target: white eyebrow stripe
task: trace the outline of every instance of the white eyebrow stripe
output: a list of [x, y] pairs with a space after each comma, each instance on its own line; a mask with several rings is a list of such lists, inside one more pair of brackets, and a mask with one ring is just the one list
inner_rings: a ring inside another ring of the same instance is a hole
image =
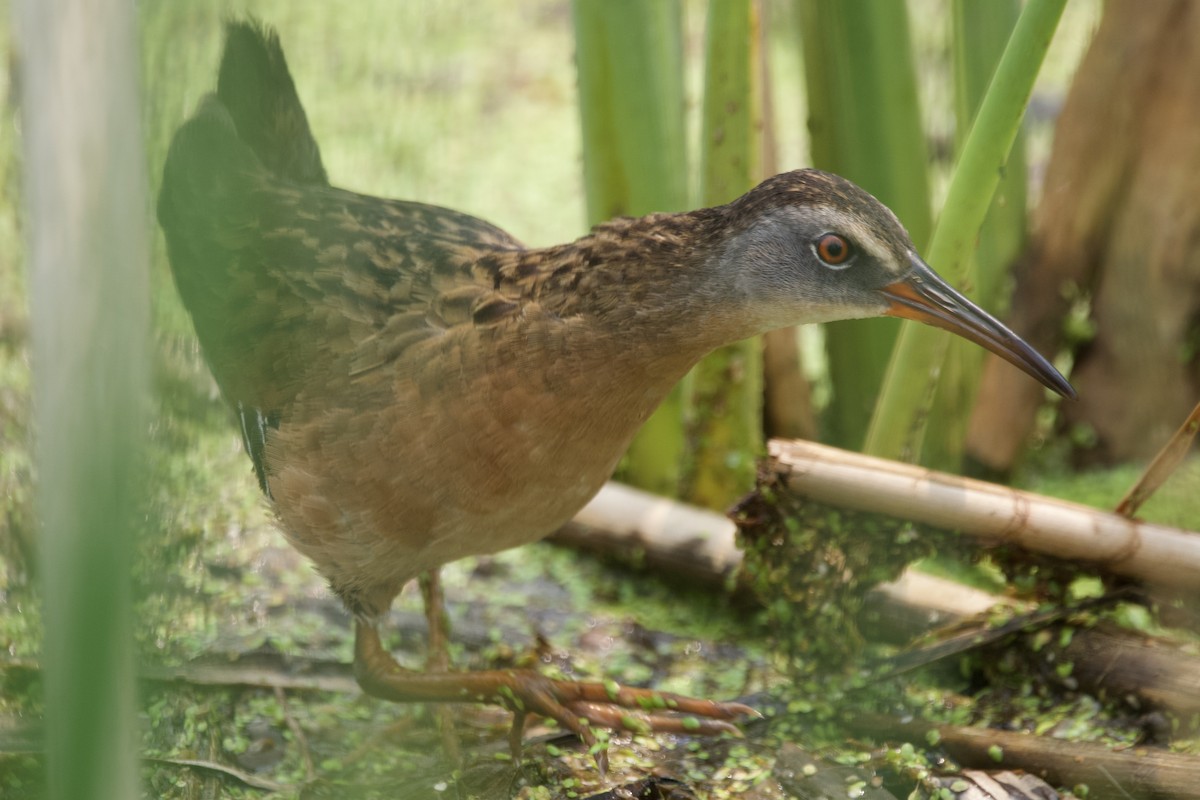
[[828, 205], [821, 205], [813, 209], [827, 224], [830, 231], [848, 236], [859, 249], [865, 252], [892, 274], [901, 274], [907, 265], [896, 261], [895, 255], [882, 239], [877, 236], [873, 228], [856, 217], [845, 214]]

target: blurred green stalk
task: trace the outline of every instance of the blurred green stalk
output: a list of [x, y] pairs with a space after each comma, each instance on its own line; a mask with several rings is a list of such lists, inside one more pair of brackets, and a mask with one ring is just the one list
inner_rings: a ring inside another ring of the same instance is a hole
[[[1065, 0], [1029, 0], [1018, 20], [958, 160], [943, 209], [927, 253], [927, 261], [954, 285], [969, 285], [972, 254], [980, 228], [1005, 167], [1006, 159], [1017, 134], [1034, 82], [1065, 4]], [[874, 455], [911, 460], [919, 458], [930, 397], [950, 341], [945, 332], [917, 324], [905, 324], [897, 342], [869, 430], [865, 451]]]
[[[760, 3], [756, 0], [710, 0], [707, 21], [701, 144], [701, 202], [705, 207], [727, 203], [749, 190], [761, 176], [762, 113]], [[695, 448], [687, 496], [693, 503], [713, 508], [725, 508], [753, 485], [756, 457], [762, 449], [762, 342], [758, 337], [720, 349], [704, 359], [692, 373], [690, 440]]]
[[[589, 225], [617, 216], [684, 210], [688, 203], [682, 41], [682, 10], [680, 0], [574, 0], [573, 6], [583, 143], [583, 154]], [[685, 452], [683, 425], [683, 390], [677, 387], [649, 420], [632, 443], [620, 477], [651, 491], [674, 495], [679, 489]]]
[[15, 6], [22, 61], [24, 184], [28, 224], [37, 501], [41, 530], [45, 640], [43, 646], [48, 795], [55, 800], [111, 800], [137, 797], [131, 623], [130, 570], [134, 525], [140, 511], [138, 470], [147, 377], [148, 269], [145, 183], [137, 77], [138, 49], [132, 2], [125, 0], [23, 0]]
[[[1020, 0], [992, 0], [982, 3], [969, 0], [952, 0], [953, 31], [952, 35], [955, 81], [956, 152], [962, 152], [979, 108], [1020, 15]], [[1023, 129], [1019, 127], [979, 234], [979, 244], [974, 253], [976, 300], [990, 308], [1000, 300], [1009, 268], [1023, 247], [1027, 214], [1026, 200], [1027, 192], [1026, 160]], [[981, 364], [984, 356], [983, 350], [962, 340], [963, 349], [975, 355]], [[961, 341], [953, 340], [952, 349]]]
[[[920, 249], [927, 241], [931, 227], [928, 156], [921, 117], [906, 5], [892, 0], [799, 0], [813, 165], [842, 175], [869, 190], [897, 214]], [[873, 319], [839, 323], [824, 327], [833, 397], [825, 413], [827, 439], [844, 447], [858, 448], [862, 443], [899, 326], [897, 319]]]
[[[955, 98], [956, 152], [961, 152], [976, 113], [1020, 13], [1019, 0], [990, 0], [982, 3], [969, 0], [951, 0]], [[1005, 278], [1023, 246], [1026, 229], [1026, 163], [1023, 131], [1019, 130], [981, 229], [974, 255], [974, 300], [999, 316]], [[923, 464], [952, 471], [960, 469], [970, 415], [987, 351], [958, 337], [951, 337], [929, 415], [940, 422], [926, 431]]]

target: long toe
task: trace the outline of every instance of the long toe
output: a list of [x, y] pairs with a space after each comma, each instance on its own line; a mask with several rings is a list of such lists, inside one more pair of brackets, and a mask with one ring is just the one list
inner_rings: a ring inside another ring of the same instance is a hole
[[591, 746], [596, 739], [590, 730], [595, 728], [636, 733], [668, 733], [698, 735], [741, 734], [729, 720], [760, 716], [754, 709], [739, 703], [713, 701], [646, 689], [624, 687], [614, 682], [586, 683], [553, 680], [533, 672], [513, 672], [507, 688], [513, 695], [505, 701], [520, 712], [532, 712], [554, 719], [565, 728], [580, 735]]

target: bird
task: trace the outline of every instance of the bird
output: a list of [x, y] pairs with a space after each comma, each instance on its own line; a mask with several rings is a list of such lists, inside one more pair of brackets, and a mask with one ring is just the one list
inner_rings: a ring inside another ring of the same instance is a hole
[[437, 570], [458, 559], [497, 552], [544, 538], [566, 522], [606, 483], [637, 430], [691, 367], [717, 347], [784, 326], [885, 315], [913, 319], [947, 329], [996, 352], [1060, 395], [1075, 395], [1069, 383], [1045, 358], [943, 280], [922, 260], [896, 216], [866, 191], [836, 175], [810, 168], [777, 174], [725, 206], [604, 221], [575, 242], [531, 249], [491, 223], [445, 207], [359, 194], [331, 185], [275, 31], [255, 20], [233, 20], [228, 24], [216, 87], [174, 134], [164, 166], [157, 208], [174, 280], [213, 376], [237, 421], [258, 482], [288, 541], [312, 561], [354, 618], [354, 676], [367, 694], [398, 702], [489, 702], [513, 711], [515, 739], [528, 713], [548, 717], [593, 745], [597, 729], [710, 734], [736, 730], [733, 721], [753, 712], [746, 706], [600, 682], [556, 681], [531, 670], [419, 671], [402, 668], [380, 641], [380, 624], [405, 584], [421, 579], [433, 638], [445, 638]]

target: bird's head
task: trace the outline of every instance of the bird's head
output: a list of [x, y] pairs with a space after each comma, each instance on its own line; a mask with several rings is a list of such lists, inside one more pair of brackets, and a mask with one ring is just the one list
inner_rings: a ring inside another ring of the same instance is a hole
[[996, 353], [1064, 397], [1075, 397], [1074, 389], [1052, 365], [1023, 340], [944, 281], [922, 260], [897, 217], [873, 196], [841, 177], [816, 170], [801, 170], [775, 176], [724, 208], [730, 225], [718, 259], [734, 292], [764, 330], [789, 325], [888, 315], [915, 320], [949, 330]]

